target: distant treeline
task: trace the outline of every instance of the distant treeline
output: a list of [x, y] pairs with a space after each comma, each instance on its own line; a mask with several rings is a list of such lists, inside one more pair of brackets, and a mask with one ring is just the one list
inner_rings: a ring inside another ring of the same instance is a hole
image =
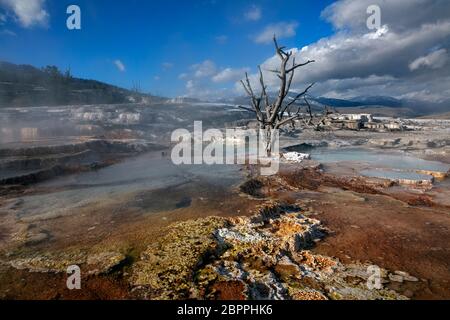
[[48, 106], [75, 104], [73, 105], [90, 104], [109, 104], [134, 102], [141, 102], [145, 99], [150, 101], [158, 98], [148, 95], [142, 94], [136, 91], [131, 91], [97, 81], [76, 78], [72, 76], [70, 70], [63, 72], [59, 70], [56, 66], [49, 66], [39, 69], [29, 65], [17, 65], [5, 62], [0, 62], [0, 107]]

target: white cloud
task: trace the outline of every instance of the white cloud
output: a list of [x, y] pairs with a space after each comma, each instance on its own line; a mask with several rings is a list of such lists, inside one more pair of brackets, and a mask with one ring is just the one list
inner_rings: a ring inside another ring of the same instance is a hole
[[[294, 79], [293, 88], [301, 91], [308, 83], [317, 82], [311, 91], [311, 95], [341, 98], [350, 98], [360, 96], [390, 96], [401, 99], [414, 99], [424, 106], [434, 103], [448, 106], [450, 102], [450, 68], [448, 68], [450, 47], [450, 0], [398, 0], [394, 1], [376, 0], [339, 0], [325, 9], [322, 16], [334, 25], [336, 30], [334, 34], [301, 48], [285, 49], [293, 52], [298, 63], [313, 59], [317, 62], [299, 69]], [[197, 65], [185, 77], [190, 80], [188, 93], [191, 97], [210, 95], [215, 97], [226, 94], [245, 94], [238, 82], [245, 70], [233, 68], [220, 69], [212, 62], [208, 72], [200, 72], [196, 75], [209, 75], [202, 78], [194, 77], [201, 66]], [[271, 42], [274, 33], [281, 38], [295, 35], [297, 22], [290, 26], [285, 22], [269, 26], [253, 39], [259, 43]], [[265, 71], [279, 67], [279, 58], [275, 54], [264, 61], [255, 61], [255, 65], [261, 64], [266, 82], [272, 91], [278, 88], [279, 80], [274, 73]], [[369, 4], [380, 4], [382, 15], [382, 28], [377, 31], [367, 29], [366, 20], [368, 16], [366, 10]], [[258, 73], [248, 75], [255, 89], [259, 87]], [[230, 89], [217, 88], [219, 84], [225, 83], [235, 81], [234, 92]]]
[[[407, 99], [423, 101], [431, 102], [436, 103], [441, 103], [445, 101], [446, 100], [442, 100], [442, 95], [432, 91], [428, 89], [423, 89], [421, 90], [408, 92], [399, 96], [398, 98], [403, 99]], [[447, 93], [448, 95], [448, 90]]]
[[253, 21], [257, 21], [261, 19], [262, 17], [262, 11], [260, 7], [255, 5], [252, 5], [247, 12], [245, 12], [244, 16], [246, 20]]
[[162, 66], [165, 71], [170, 69], [174, 67], [174, 64], [170, 62], [166, 62], [162, 63]]
[[257, 43], [270, 43], [272, 40], [274, 35], [276, 35], [277, 39], [280, 39], [292, 37], [296, 35], [296, 30], [298, 26], [298, 22], [278, 22], [280, 23], [271, 24], [267, 26], [263, 31], [254, 37], [254, 41]]
[[226, 68], [218, 73], [212, 77], [212, 79], [215, 83], [219, 83], [236, 81], [243, 78], [245, 73], [249, 71], [249, 68], [239, 68], [241, 69]]
[[208, 83], [200, 81], [192, 80], [188, 80], [186, 83], [186, 92], [185, 96], [190, 97], [202, 99], [215, 100], [226, 97], [231, 95], [230, 89], [224, 88], [217, 88], [209, 86]]
[[45, 0], [0, 0], [0, 5], [13, 13], [16, 18], [22, 27], [29, 28], [35, 26], [42, 26], [47, 27], [49, 18], [49, 13], [45, 9]]
[[221, 36], [217, 36], [215, 39], [217, 43], [221, 44], [225, 44], [228, 40], [228, 36], [224, 35], [219, 35]]
[[[435, 102], [450, 101], [450, 90], [445, 90], [444, 85], [450, 87], [450, 68], [446, 68], [450, 46], [450, 15], [441, 19], [441, 12], [448, 12], [450, 8], [450, 1], [420, 0], [420, 6], [433, 8], [433, 14], [429, 10], [419, 11], [414, 15], [405, 16], [402, 12], [412, 12], [419, 1], [404, 1], [382, 2], [386, 7], [381, 6], [383, 15], [389, 24], [377, 31], [371, 31], [363, 24], [353, 24], [352, 17], [358, 20], [359, 15], [367, 18], [366, 7], [361, 7], [359, 1], [341, 0], [324, 11], [332, 20], [336, 28], [342, 28], [346, 30], [337, 30], [335, 34], [299, 49], [293, 48], [297, 62], [302, 62], [313, 58], [316, 62], [300, 69], [296, 74], [293, 84], [299, 89], [312, 82], [317, 83], [311, 92], [315, 95], [321, 95], [349, 97], [357, 95], [390, 95], [396, 97], [426, 97]], [[270, 70], [279, 67], [279, 59], [275, 54], [261, 64], [263, 69]], [[265, 79], [271, 89], [275, 89], [279, 82], [275, 74], [268, 72], [264, 72]], [[258, 78], [256, 73], [249, 77], [256, 87]], [[399, 16], [398, 23], [395, 23], [395, 14]], [[339, 9], [336, 13], [333, 9]]]
[[367, 8], [371, 5], [378, 5], [381, 10], [381, 21], [383, 25], [387, 24], [391, 30], [398, 32], [402, 32], [419, 27], [423, 24], [432, 21], [436, 22], [442, 20], [446, 20], [450, 15], [450, 8], [448, 0], [396, 0], [392, 1], [382, 0], [339, 0], [326, 8], [322, 13], [322, 17], [331, 23], [338, 30], [346, 29], [354, 31], [356, 30], [366, 32], [368, 31], [366, 22], [368, 17]]
[[157, 81], [161, 80], [160, 79], [160, 76], [156, 75], [155, 77], [154, 75], [154, 80]]
[[210, 99], [215, 100], [237, 94], [232, 87], [229, 87], [229, 84], [243, 78], [245, 73], [249, 71], [249, 68], [219, 68], [214, 61], [206, 60], [202, 62], [191, 66], [190, 65], [189, 72], [181, 73], [178, 78], [185, 81], [185, 96], [203, 99]]
[[213, 76], [216, 72], [217, 70], [216, 66], [214, 62], [210, 60], [206, 60], [198, 64], [192, 65], [190, 69], [194, 71], [194, 76], [197, 78], [201, 78]]
[[0, 35], [13, 36], [13, 37], [18, 35], [14, 32], [10, 30], [6, 29], [3, 30], [0, 30]]
[[448, 59], [447, 50], [445, 49], [442, 49], [435, 51], [425, 56], [422, 56], [413, 61], [409, 66], [410, 71], [414, 71], [420, 68], [427, 67], [433, 69], [437, 69], [441, 68], [447, 63]]
[[7, 20], [7, 16], [4, 14], [0, 13], [0, 25], [1, 25], [5, 24]]
[[118, 60], [114, 60], [114, 64], [120, 72], [125, 72], [126, 70], [126, 68], [122, 61], [117, 59]]
[[195, 88], [195, 82], [192, 80], [188, 80], [186, 83], [186, 88], [189, 92], [190, 91]]

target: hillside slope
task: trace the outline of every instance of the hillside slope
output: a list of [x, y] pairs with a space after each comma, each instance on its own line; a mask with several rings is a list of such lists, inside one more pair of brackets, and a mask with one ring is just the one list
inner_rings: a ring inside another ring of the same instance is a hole
[[81, 79], [73, 77], [69, 72], [63, 73], [59, 71], [57, 67], [51, 66], [39, 69], [29, 65], [17, 65], [6, 62], [0, 62], [0, 107], [52, 106], [57, 105], [62, 105], [109, 104], [133, 102], [148, 102], [156, 100], [161, 100], [160, 98], [135, 92], [104, 83], [98, 81]]
[[446, 113], [433, 114], [431, 115], [420, 117], [423, 119], [435, 119], [446, 120], [450, 120], [450, 112], [446, 112]]

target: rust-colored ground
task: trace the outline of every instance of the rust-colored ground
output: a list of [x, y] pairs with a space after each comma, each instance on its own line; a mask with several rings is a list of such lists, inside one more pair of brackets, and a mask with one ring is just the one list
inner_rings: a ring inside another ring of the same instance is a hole
[[[394, 188], [392, 192], [379, 192], [387, 186], [378, 183], [366, 184], [364, 180], [345, 180], [329, 177], [325, 179], [315, 171], [303, 172], [301, 176], [285, 171], [279, 176], [265, 181], [258, 192], [283, 201], [300, 204], [306, 214], [322, 221], [331, 233], [312, 250], [316, 253], [336, 257], [346, 263], [354, 261], [369, 262], [393, 271], [398, 270], [405, 271], [418, 278], [420, 282], [397, 286], [400, 292], [413, 299], [450, 299], [450, 211], [448, 207], [430, 202], [422, 203], [419, 199], [426, 198], [426, 194], [404, 192]], [[53, 237], [51, 241], [37, 246], [29, 250], [63, 249], [72, 246], [80, 247], [95, 246], [128, 250], [132, 258], [136, 258], [150, 243], [157, 241], [162, 229], [172, 222], [213, 215], [224, 216], [249, 215], [260, 201], [240, 195], [235, 191], [213, 190], [204, 185], [204, 189], [179, 191], [180, 199], [192, 193], [191, 205], [179, 208], [165, 212], [142, 214], [142, 201], [127, 200], [121, 208], [109, 203], [93, 208], [88, 208], [79, 215], [71, 215], [42, 223], [41, 227], [51, 231]], [[123, 299], [134, 298], [126, 281], [126, 268], [107, 276], [93, 276], [83, 279], [83, 290], [68, 291], [65, 286], [66, 275], [33, 273], [0, 266], [0, 293], [2, 299]], [[242, 298], [239, 283], [225, 283], [218, 292], [217, 299]], [[0, 230], [0, 236], [8, 237], [7, 230]], [[176, 196], [176, 191], [171, 190], [171, 195]], [[164, 197], [163, 190], [160, 196]], [[81, 238], [80, 231], [84, 232]]]
[[129, 289], [126, 282], [118, 277], [112, 276], [101, 276], [82, 278], [82, 286], [81, 290], [69, 290], [66, 286], [66, 275], [62, 274], [44, 273], [31, 273], [27, 271], [20, 271], [9, 268], [0, 268], [0, 282], [3, 287], [1, 299], [39, 300], [53, 300], [57, 299], [64, 300], [121, 300], [129, 298]]
[[[110, 203], [102, 203], [79, 210], [77, 213], [37, 223], [37, 227], [50, 231], [52, 236], [51, 240], [37, 245], [21, 247], [22, 252], [39, 252], [65, 250], [72, 248], [88, 248], [95, 247], [101, 249], [127, 252], [131, 263], [139, 257], [140, 253], [152, 243], [156, 242], [165, 228], [173, 222], [210, 216], [220, 216], [251, 215], [254, 208], [260, 201], [239, 194], [236, 189], [228, 189], [212, 188], [208, 185], [197, 184], [193, 189], [189, 187], [170, 190], [170, 195], [178, 199], [190, 198], [190, 205], [184, 204], [180, 201], [181, 208], [153, 213], [154, 206], [150, 199], [166, 199], [168, 190], [160, 190], [146, 194], [140, 194], [124, 199], [115, 199]], [[110, 275], [100, 276], [89, 276], [82, 279], [82, 290], [68, 290], [66, 286], [67, 275], [51, 273], [35, 273], [14, 269], [0, 264], [0, 299], [62, 299], [66, 300], [77, 299], [132, 299], [133, 296], [126, 280], [128, 265]], [[235, 288], [231, 286], [222, 292], [220, 298], [231, 297]], [[11, 230], [0, 230], [0, 238], [11, 239]], [[164, 203], [157, 206], [164, 207]], [[118, 201], [121, 205], [117, 206]]]
[[[300, 177], [296, 177], [290, 172], [283, 172], [286, 180], [298, 187], [295, 191], [280, 190], [274, 193], [275, 197], [291, 202], [299, 203], [330, 229], [330, 233], [323, 241], [318, 243], [314, 251], [321, 254], [336, 257], [346, 263], [354, 261], [369, 262], [390, 270], [403, 270], [420, 279], [414, 291], [404, 288], [403, 294], [415, 299], [450, 299], [450, 208], [436, 203], [421, 200], [429, 198], [425, 194], [405, 192], [375, 192], [372, 185], [368, 186], [361, 180], [357, 180], [354, 189], [346, 178], [341, 188], [337, 188], [338, 178], [326, 183], [333, 186], [327, 187], [320, 184], [320, 177], [315, 173], [311, 175], [303, 173]], [[366, 187], [368, 192], [364, 192]]]

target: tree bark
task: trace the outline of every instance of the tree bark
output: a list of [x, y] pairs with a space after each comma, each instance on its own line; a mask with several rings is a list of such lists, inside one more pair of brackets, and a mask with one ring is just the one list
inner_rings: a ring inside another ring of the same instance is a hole
[[[280, 81], [278, 93], [273, 102], [271, 102], [267, 93], [267, 88], [264, 81], [263, 73], [260, 66], [258, 66], [259, 74], [259, 84], [261, 87], [261, 92], [259, 97], [257, 97], [250, 81], [247, 72], [245, 78], [241, 83], [251, 102], [252, 108], [242, 107], [241, 108], [248, 111], [254, 112], [260, 128], [264, 132], [262, 135], [265, 140], [265, 149], [267, 156], [271, 156], [273, 151], [274, 135], [280, 127], [289, 124], [295, 128], [295, 120], [302, 119], [307, 123], [300, 113], [302, 106], [297, 106], [297, 112], [292, 112], [291, 107], [295, 107], [294, 105], [301, 97], [305, 100], [309, 117], [308, 123], [312, 123], [312, 117], [311, 107], [306, 98], [308, 91], [314, 84], [309, 85], [306, 89], [299, 93], [290, 101], [285, 101], [289, 94], [296, 69], [307, 65], [314, 62], [314, 60], [309, 60], [303, 63], [297, 64], [293, 51], [285, 51], [284, 47], [280, 47], [277, 42], [275, 35], [273, 39], [277, 56], [280, 58], [280, 70], [269, 70], [277, 75]], [[287, 112], [287, 118], [284, 116]]]

